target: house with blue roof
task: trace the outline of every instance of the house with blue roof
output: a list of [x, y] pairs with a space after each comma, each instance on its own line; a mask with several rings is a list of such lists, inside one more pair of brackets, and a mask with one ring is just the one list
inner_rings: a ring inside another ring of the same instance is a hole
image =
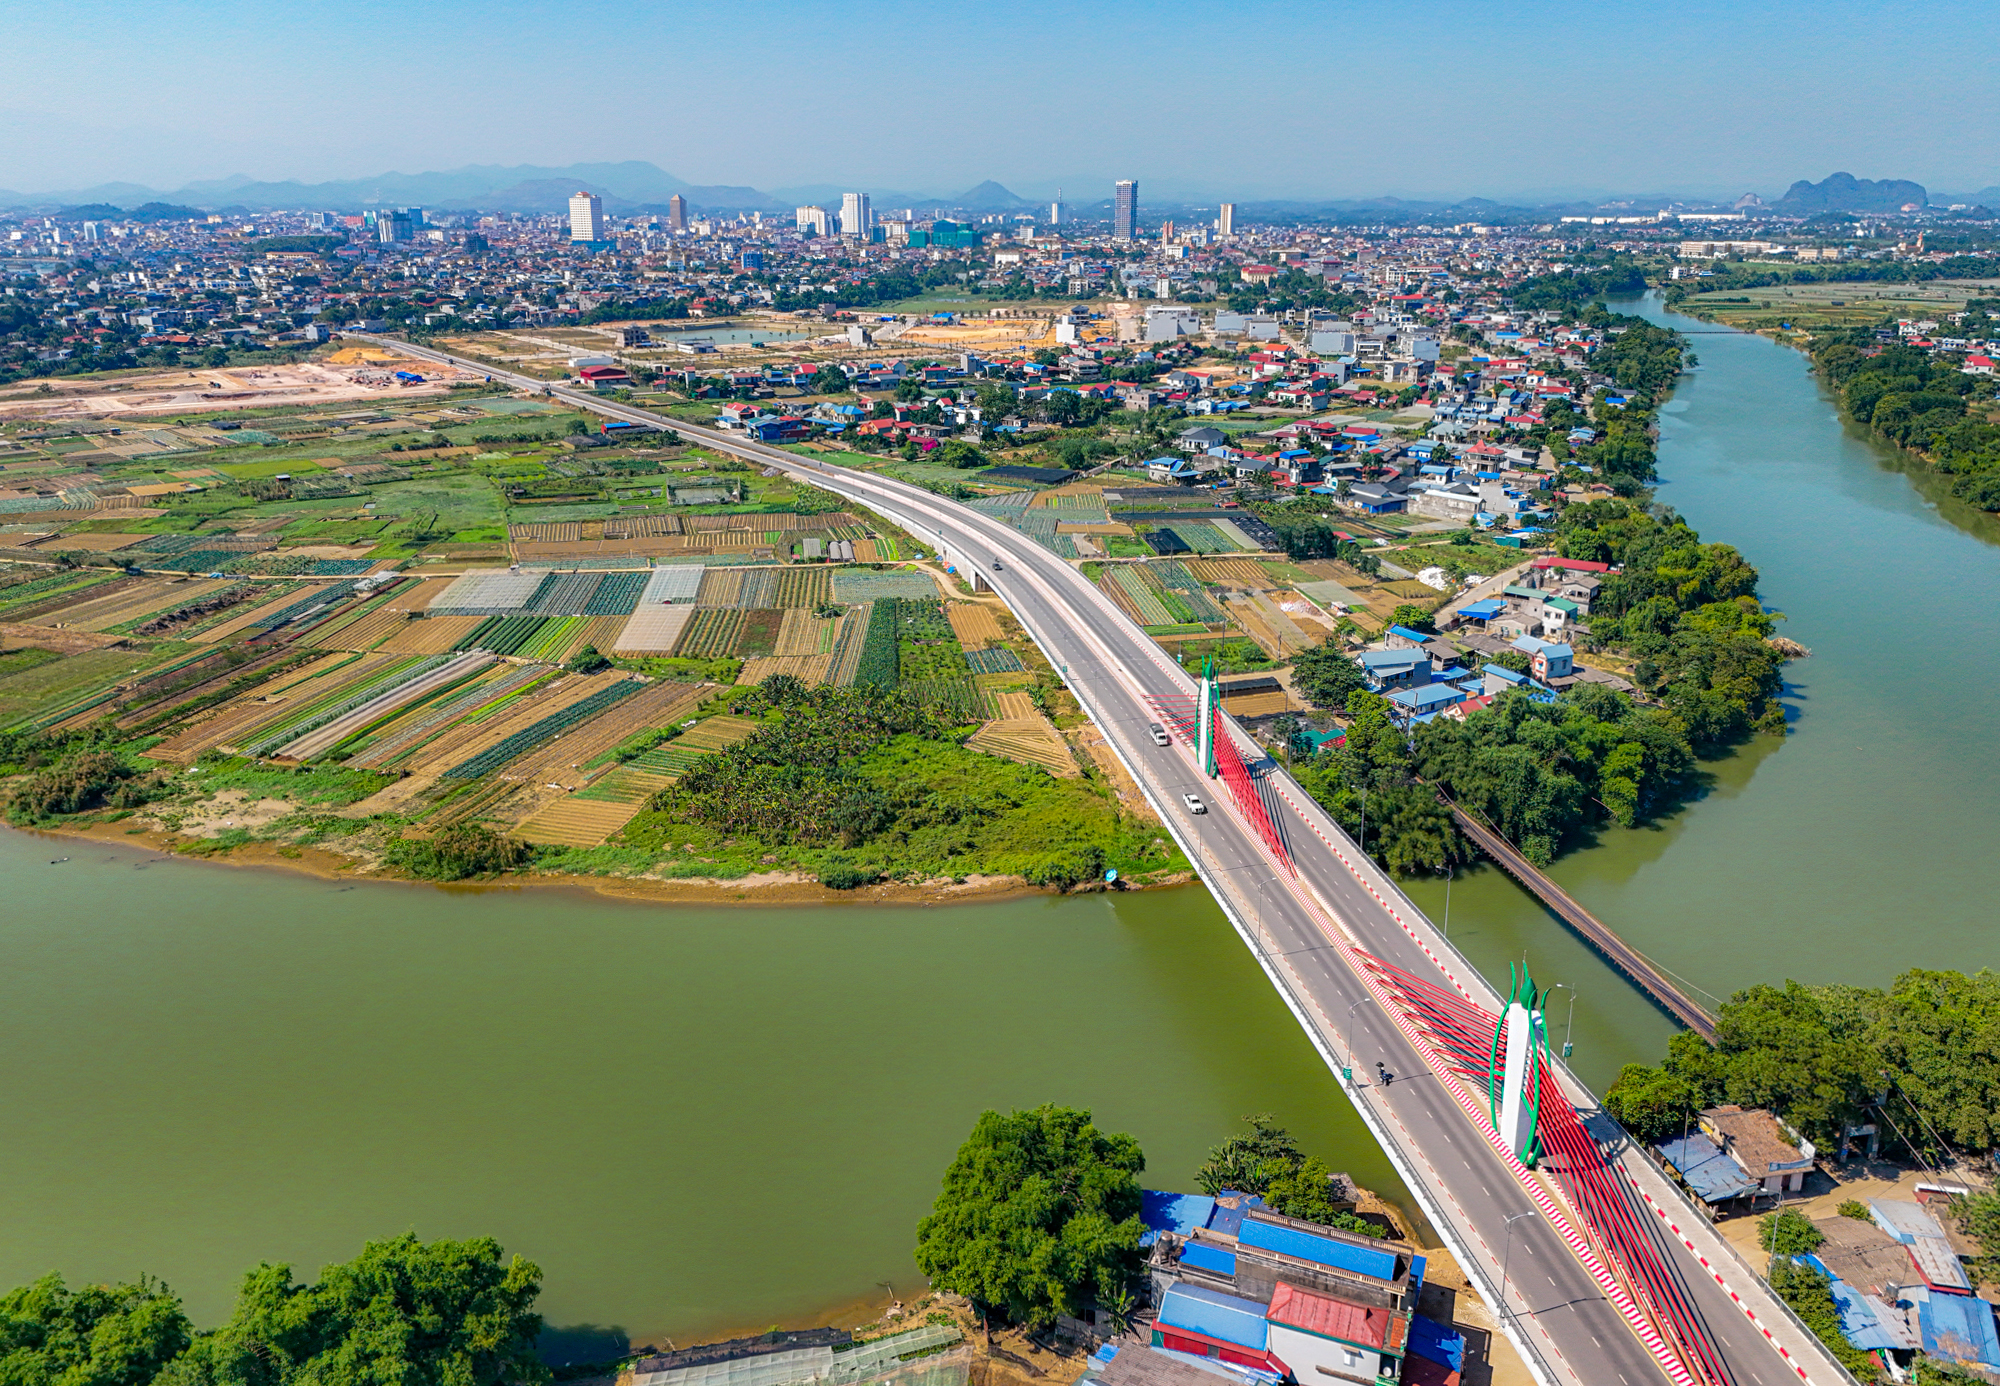
[[1371, 691], [1380, 693], [1399, 688], [1421, 687], [1431, 682], [1431, 658], [1427, 651], [1419, 649], [1387, 649], [1363, 652], [1357, 660]]
[[1537, 682], [1547, 686], [1560, 679], [1569, 679], [1574, 676], [1573, 651], [1569, 645], [1542, 641], [1531, 636], [1523, 635], [1512, 642], [1512, 648], [1528, 655], [1531, 663], [1531, 673]]
[[1446, 708], [1466, 701], [1467, 697], [1465, 691], [1449, 683], [1432, 683], [1421, 687], [1397, 689], [1387, 695], [1388, 709], [1392, 718], [1400, 722], [1427, 720]]

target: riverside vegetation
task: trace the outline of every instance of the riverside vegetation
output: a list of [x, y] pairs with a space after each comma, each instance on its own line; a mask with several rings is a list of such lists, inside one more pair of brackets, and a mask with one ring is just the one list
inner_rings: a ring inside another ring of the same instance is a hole
[[[1682, 369], [1684, 342], [1673, 332], [1562, 295], [1618, 288], [1618, 271], [1605, 271], [1603, 285], [1591, 276], [1562, 277], [1548, 303], [1607, 333], [1590, 366], [1614, 379], [1628, 403], [1612, 406], [1600, 390], [1587, 416], [1556, 404], [1536, 431], [1578, 480], [1585, 465], [1622, 494], [1565, 506], [1556, 517], [1555, 551], [1566, 557], [1614, 565], [1593, 602], [1588, 633], [1575, 637], [1583, 651], [1603, 651], [1624, 660], [1648, 704], [1637, 704], [1598, 685], [1582, 684], [1549, 703], [1512, 691], [1461, 721], [1439, 718], [1406, 732], [1391, 721], [1386, 700], [1366, 691], [1360, 672], [1337, 639], [1294, 659], [1295, 686], [1318, 707], [1346, 712], [1350, 720], [1343, 750], [1314, 757], [1296, 771], [1302, 783], [1326, 809], [1382, 863], [1398, 873], [1442, 872], [1472, 857], [1436, 794], [1441, 789], [1490, 821], [1532, 860], [1544, 865], [1606, 822], [1628, 827], [1678, 808], [1698, 786], [1697, 763], [1756, 733], [1783, 734], [1781, 666], [1788, 654], [1772, 640], [1780, 614], [1766, 611], [1757, 598], [1758, 572], [1730, 545], [1704, 542], [1671, 508], [1650, 502], [1647, 489], [1657, 474], [1653, 419]], [[1570, 453], [1565, 435], [1587, 418], [1600, 437]], [[1398, 619], [1422, 621], [1414, 609]]]
[[214, 1330], [195, 1330], [167, 1285], [143, 1276], [137, 1283], [70, 1288], [56, 1273], [0, 1296], [0, 1379], [21, 1386], [361, 1386], [394, 1381], [406, 1386], [544, 1386], [552, 1373], [534, 1354], [543, 1319], [532, 1309], [540, 1291], [541, 1270], [518, 1255], [508, 1260], [492, 1238], [425, 1243], [406, 1235], [368, 1244], [354, 1261], [328, 1266], [312, 1284], [295, 1281], [289, 1265], [265, 1263], [245, 1274], [230, 1320]]
[[[947, 1170], [932, 1211], [917, 1226], [916, 1261], [935, 1289], [961, 1294], [971, 1301], [990, 1332], [995, 1318], [1040, 1329], [1094, 1305], [1121, 1331], [1131, 1320], [1145, 1263], [1140, 1175], [1146, 1168], [1145, 1156], [1133, 1136], [1099, 1131], [1089, 1111], [1048, 1105], [1029, 1110], [983, 1112]], [[1280, 1213], [1379, 1237], [1381, 1228], [1336, 1204], [1326, 1164], [1301, 1152], [1290, 1134], [1265, 1115], [1246, 1118], [1249, 1132], [1231, 1137], [1213, 1149], [1197, 1174], [1197, 1183], [1212, 1195], [1228, 1190], [1262, 1195]]]
[[[1897, 446], [1919, 455], [1935, 470], [1948, 477], [1951, 494], [1981, 510], [2000, 512], [2000, 426], [1990, 417], [1996, 401], [1994, 380], [1966, 374], [1956, 363], [1903, 344], [1879, 347], [1871, 329], [1847, 329], [1816, 334], [1811, 348], [1815, 367], [1838, 394], [1847, 414]], [[2000, 299], [1972, 300], [1965, 323], [1955, 330], [1970, 338], [1985, 338], [2000, 332], [1990, 313], [2000, 310]]]

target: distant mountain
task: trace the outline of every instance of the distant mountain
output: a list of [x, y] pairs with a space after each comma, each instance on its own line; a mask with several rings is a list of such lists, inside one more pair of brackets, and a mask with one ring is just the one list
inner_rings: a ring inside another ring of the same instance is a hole
[[1922, 185], [1906, 180], [1875, 180], [1857, 179], [1845, 172], [1836, 172], [1817, 184], [1802, 180], [1795, 182], [1770, 209], [1780, 216], [1809, 216], [1823, 212], [1895, 212], [1909, 205], [1921, 208], [1928, 204], [1928, 194]]
[[1005, 187], [992, 180], [987, 180], [951, 199], [952, 205], [970, 211], [998, 211], [1022, 209], [1037, 205], [1020, 197]]
[[[586, 187], [627, 205], [662, 203], [677, 191], [695, 202], [692, 186], [644, 160], [615, 163], [574, 164], [566, 167], [475, 165], [453, 170], [412, 174], [392, 172], [372, 177], [315, 183], [258, 181], [243, 175], [195, 182], [168, 192], [131, 184], [109, 184], [91, 188], [35, 194], [0, 192], [0, 205], [31, 206], [106, 203], [129, 208], [151, 201], [173, 201], [210, 209], [310, 209], [356, 212], [370, 207], [414, 205], [447, 210], [542, 210], [550, 186], [568, 188], [548, 210], [558, 210], [569, 194]], [[754, 205], [763, 195], [747, 189], [706, 189], [738, 198], [728, 205]]]

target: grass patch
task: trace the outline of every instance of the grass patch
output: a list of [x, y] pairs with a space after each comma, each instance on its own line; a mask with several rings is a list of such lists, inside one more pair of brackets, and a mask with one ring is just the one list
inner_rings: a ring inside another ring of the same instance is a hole
[[246, 758], [204, 757], [185, 782], [205, 795], [231, 790], [241, 792], [252, 798], [282, 799], [302, 806], [343, 807], [373, 795], [397, 777], [323, 764], [292, 769]]

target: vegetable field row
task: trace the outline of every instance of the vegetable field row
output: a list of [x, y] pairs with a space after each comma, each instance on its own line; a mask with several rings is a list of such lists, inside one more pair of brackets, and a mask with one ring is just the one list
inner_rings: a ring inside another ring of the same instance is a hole
[[630, 679], [622, 679], [504, 739], [444, 772], [441, 779], [452, 780], [472, 779], [493, 772], [519, 756], [579, 725], [616, 703], [639, 692], [645, 685]]

